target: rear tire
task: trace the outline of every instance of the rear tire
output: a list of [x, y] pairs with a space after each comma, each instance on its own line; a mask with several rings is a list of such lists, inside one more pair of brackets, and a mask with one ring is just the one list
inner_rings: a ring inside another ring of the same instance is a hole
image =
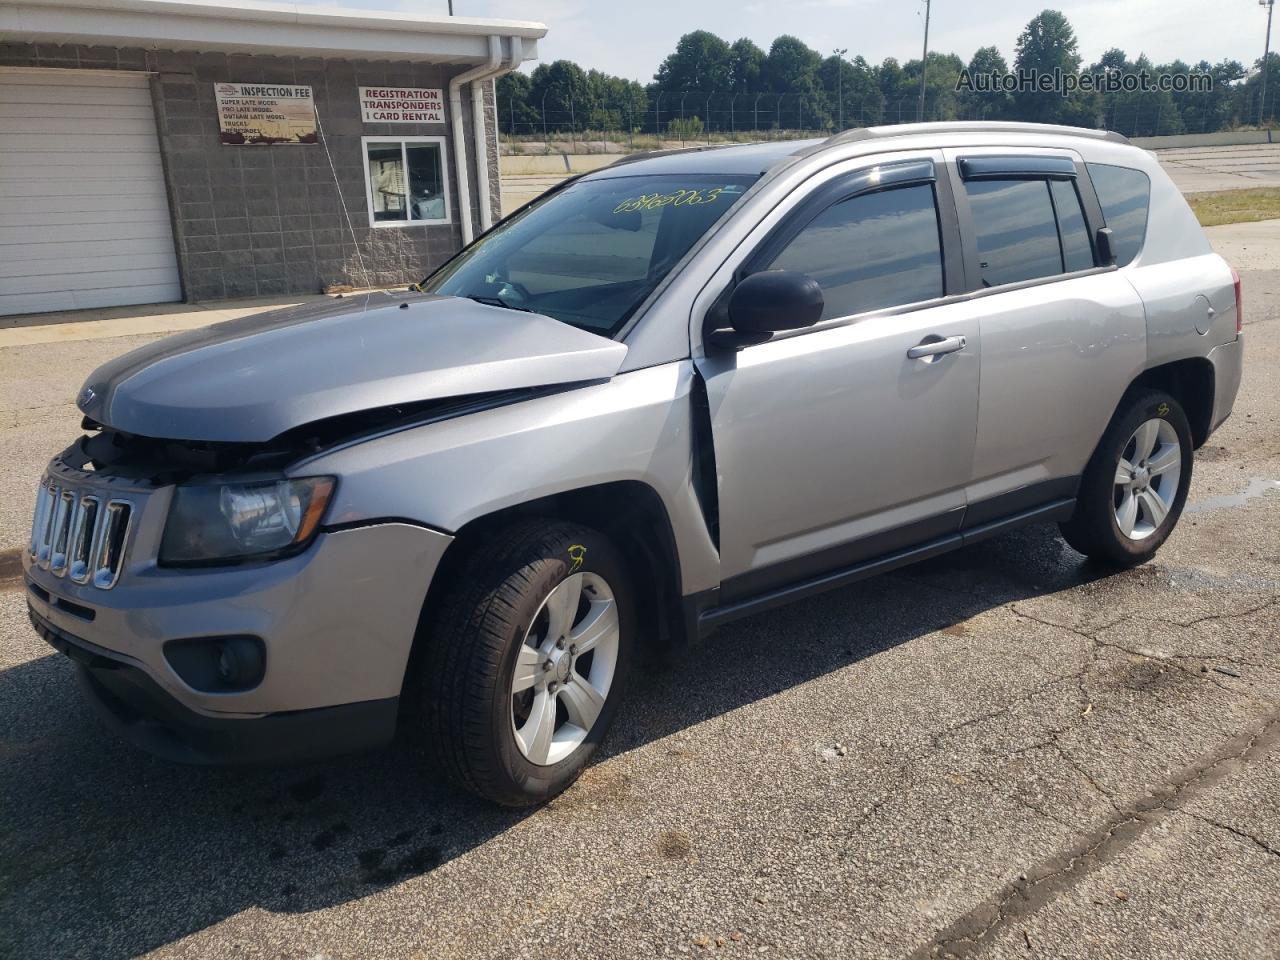
[[577, 778], [607, 732], [621, 699], [630, 661], [634, 621], [630, 580], [619, 553], [602, 533], [574, 524], [546, 520], [523, 522], [499, 532], [468, 551], [435, 609], [425, 609], [411, 687], [424, 745], [431, 761], [459, 787], [506, 806], [519, 807], [546, 801], [563, 791]]
[[1129, 395], [1122, 403], [1087, 466], [1081, 482], [1074, 517], [1059, 525], [1063, 536], [1071, 547], [1094, 559], [1122, 568], [1147, 561], [1168, 538], [1183, 510], [1192, 474], [1192, 437], [1186, 414], [1176, 399], [1160, 390], [1143, 390]]

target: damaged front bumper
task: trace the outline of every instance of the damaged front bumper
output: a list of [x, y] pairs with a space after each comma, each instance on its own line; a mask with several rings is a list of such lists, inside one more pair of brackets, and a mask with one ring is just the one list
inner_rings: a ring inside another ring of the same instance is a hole
[[[340, 753], [388, 741], [394, 732], [397, 705], [421, 609], [430, 581], [452, 537], [414, 524], [389, 522], [321, 533], [304, 553], [270, 563], [178, 570], [160, 568], [134, 556], [110, 591], [53, 574], [24, 551], [24, 567], [31, 618], [41, 636], [78, 662], [85, 691], [113, 725], [141, 747], [174, 760], [190, 762], [268, 762]], [[263, 654], [260, 675], [243, 688], [222, 689], [175, 653], [183, 646], [233, 637], [252, 638]]]

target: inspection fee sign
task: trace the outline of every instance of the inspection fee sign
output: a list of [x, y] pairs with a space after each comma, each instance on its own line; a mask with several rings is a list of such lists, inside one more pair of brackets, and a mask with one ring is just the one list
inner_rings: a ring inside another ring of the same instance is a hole
[[311, 86], [305, 85], [218, 82], [214, 84], [217, 110], [222, 143], [233, 144], [318, 143], [317, 123]]
[[444, 123], [443, 90], [437, 89], [377, 87], [360, 86], [359, 90], [363, 123]]

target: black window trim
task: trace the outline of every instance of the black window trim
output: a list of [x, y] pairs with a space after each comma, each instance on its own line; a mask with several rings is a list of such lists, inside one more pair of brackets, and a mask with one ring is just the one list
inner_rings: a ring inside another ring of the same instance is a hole
[[927, 184], [932, 185], [938, 221], [943, 273], [943, 296], [825, 320], [810, 327], [775, 333], [766, 343], [833, 329], [876, 318], [899, 315], [965, 299], [963, 291], [967, 287], [956, 201], [950, 175], [938, 169], [951, 166], [930, 156], [889, 162], [853, 171], [817, 188], [794, 208], [741, 262], [733, 274], [733, 279], [708, 311], [703, 325], [705, 338], [714, 330], [727, 328], [724, 314], [729, 296], [736, 284], [750, 274], [766, 268], [785, 246], [818, 216], [835, 205], [862, 195]]
[[[1061, 178], [1056, 182], [1071, 182], [1078, 200], [1085, 228], [1090, 251], [1090, 258], [1094, 266], [1098, 266], [1098, 258], [1095, 240], [1096, 229], [1091, 228], [1087, 211], [1074, 178]], [[1058, 208], [1058, 200], [1050, 185], [1049, 195], [1054, 214], [1056, 230], [1058, 236], [1060, 261], [1063, 274], [1076, 271], [1066, 271], [1066, 241], [1063, 233], [1062, 222], [1062, 215]]]
[[1075, 179], [1079, 174], [1075, 163], [1070, 157], [1036, 155], [982, 155], [957, 158], [962, 180], [1003, 179]]

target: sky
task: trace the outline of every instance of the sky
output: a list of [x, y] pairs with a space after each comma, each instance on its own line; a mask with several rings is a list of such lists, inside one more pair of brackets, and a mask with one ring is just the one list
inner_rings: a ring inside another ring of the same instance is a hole
[[[593, 0], [454, 0], [455, 15], [541, 21], [550, 32], [539, 44], [539, 63], [568, 58], [584, 67], [647, 82], [683, 33], [705, 28], [729, 41], [746, 36], [766, 50], [776, 35], [790, 32], [825, 55], [838, 46], [875, 64], [892, 55], [902, 62], [921, 56], [924, 0]], [[1154, 62], [1236, 59], [1249, 66], [1262, 55], [1267, 11], [1254, 0], [941, 0], [935, 0], [930, 25], [930, 50], [958, 53], [966, 62], [980, 46], [995, 44], [1012, 63], [1016, 38], [1027, 22], [1048, 5], [1064, 13], [1075, 29], [1084, 63], [1094, 63], [1107, 48], [1119, 47], [1133, 59], [1143, 52]], [[293, 0], [305, 6], [337, 6], [447, 14], [447, 0]], [[1279, 21], [1273, 33], [1273, 50], [1280, 44]]]

